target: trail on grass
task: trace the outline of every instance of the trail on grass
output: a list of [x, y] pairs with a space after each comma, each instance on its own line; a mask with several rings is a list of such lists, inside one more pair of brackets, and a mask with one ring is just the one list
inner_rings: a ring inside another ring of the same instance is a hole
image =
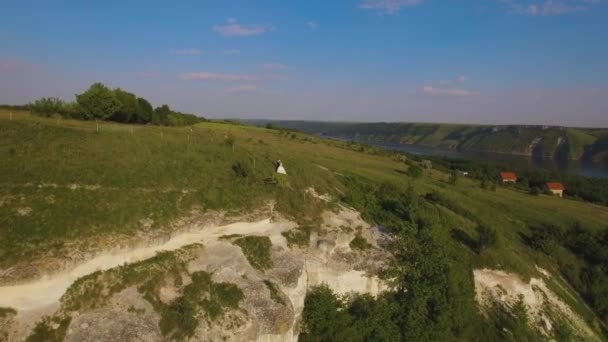
[[107, 270], [124, 264], [144, 260], [152, 257], [158, 252], [176, 250], [190, 244], [199, 243], [203, 244], [218, 240], [221, 236], [237, 234], [244, 235], [263, 235], [267, 236], [279, 234], [292, 226], [287, 222], [272, 222], [269, 218], [261, 221], [251, 223], [247, 222], [242, 222], [221, 226], [205, 227], [196, 231], [177, 234], [164, 243], [156, 245], [120, 251], [109, 254], [102, 254], [68, 271], [45, 277], [35, 281], [17, 285], [0, 287], [0, 307], [10, 307], [20, 311], [27, 311], [42, 308], [57, 303], [72, 283], [79, 278], [99, 270]]

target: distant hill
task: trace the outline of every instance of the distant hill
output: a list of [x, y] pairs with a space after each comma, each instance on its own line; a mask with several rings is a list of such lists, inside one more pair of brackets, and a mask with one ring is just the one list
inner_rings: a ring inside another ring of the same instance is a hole
[[514, 125], [502, 126], [422, 123], [358, 123], [336, 122], [292, 121], [253, 120], [248, 122], [260, 125], [272, 124], [278, 127], [301, 130], [305, 132], [345, 139], [350, 139], [369, 143], [410, 144], [459, 150], [462, 151], [491, 152], [530, 156], [540, 156], [554, 159], [591, 160], [599, 162], [608, 160], [608, 129], [567, 128], [563, 127]]

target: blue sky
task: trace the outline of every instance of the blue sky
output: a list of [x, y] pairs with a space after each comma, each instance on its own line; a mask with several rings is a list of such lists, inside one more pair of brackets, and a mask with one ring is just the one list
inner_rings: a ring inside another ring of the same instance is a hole
[[171, 2], [167, 1], [22, 1], [2, 3], [0, 14], [0, 103], [24, 103], [43, 96], [55, 96], [70, 100], [94, 81], [126, 89], [149, 99], [155, 105], [166, 103], [175, 109], [213, 117], [344, 120], [355, 121], [398, 121], [557, 124], [579, 126], [608, 126], [608, 0], [331, 0], [286, 1], [272, 0]]

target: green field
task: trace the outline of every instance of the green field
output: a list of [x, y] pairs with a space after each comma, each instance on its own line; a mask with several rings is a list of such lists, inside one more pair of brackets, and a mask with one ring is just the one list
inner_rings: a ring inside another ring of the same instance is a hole
[[[512, 271], [527, 276], [538, 276], [537, 264], [558, 275], [560, 267], [555, 260], [528, 247], [521, 237], [529, 234], [531, 226], [544, 225], [566, 228], [577, 222], [590, 232], [605, 229], [608, 221], [608, 207], [545, 195], [533, 196], [509, 187], [498, 186], [495, 191], [480, 188], [478, 180], [460, 178], [456, 184], [450, 184], [448, 174], [435, 170], [426, 170], [421, 178], [415, 179], [405, 175], [408, 167], [402, 156], [354, 144], [324, 140], [304, 134], [217, 122], [207, 122], [188, 127], [162, 127], [41, 118], [25, 112], [0, 111], [0, 176], [0, 270], [13, 268], [12, 279], [28, 278], [36, 275], [53, 262], [74, 254], [100, 251], [139, 235], [171, 230], [170, 223], [189, 214], [194, 209], [201, 211], [224, 210], [236, 214], [261, 207], [269, 201], [277, 201], [276, 210], [304, 226], [317, 224], [322, 210], [331, 208], [332, 204], [313, 200], [305, 191], [312, 187], [337, 199], [353, 197], [354, 191], [349, 180], [354, 179], [377, 186], [387, 182], [400, 191], [411, 188], [428, 212], [435, 213], [449, 250], [463, 267], [487, 267]], [[476, 239], [476, 225], [491, 226], [498, 233], [499, 243], [480, 254], [462, 241], [449, 237], [455, 229], [471, 239]], [[276, 159], [281, 159], [288, 172], [287, 180], [276, 180], [273, 163]], [[576, 311], [592, 322], [596, 317], [585, 305], [578, 305]], [[366, 215], [375, 214], [371, 208], [356, 207]], [[434, 192], [441, 200], [423, 200]], [[427, 141], [437, 143], [437, 136], [427, 136]], [[464, 268], [459, 271], [466, 275], [470, 268]], [[563, 294], [572, 302], [572, 294]]]

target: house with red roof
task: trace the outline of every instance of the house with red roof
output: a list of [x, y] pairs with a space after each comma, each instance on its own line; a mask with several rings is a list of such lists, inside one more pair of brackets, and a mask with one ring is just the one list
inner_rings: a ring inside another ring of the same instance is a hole
[[546, 182], [546, 187], [552, 194], [557, 195], [560, 197], [563, 197], [563, 192], [565, 189], [564, 185], [558, 182], [548, 182], [547, 184]]
[[501, 172], [500, 175], [501, 179], [503, 183], [511, 182], [513, 183], [517, 181], [517, 177], [515, 173], [513, 172]]

